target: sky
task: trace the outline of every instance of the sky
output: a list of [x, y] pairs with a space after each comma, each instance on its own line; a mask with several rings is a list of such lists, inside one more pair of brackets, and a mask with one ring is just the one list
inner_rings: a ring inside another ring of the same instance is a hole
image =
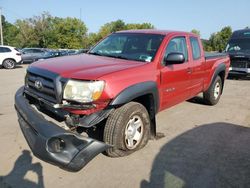
[[24, 19], [39, 15], [45, 11], [50, 13], [52, 16], [63, 17], [73, 17], [80, 18], [86, 25], [89, 32], [97, 32], [102, 25], [108, 22], [120, 19], [127, 23], [138, 23], [149, 22], [154, 25], [157, 29], [188, 31], [195, 29], [199, 30], [203, 39], [208, 39], [211, 34], [220, 30], [225, 26], [231, 26], [233, 30], [242, 29], [250, 25], [250, 18], [249, 14], [250, 2], [249, 0], [239, 0], [235, 1], [231, 0], [185, 0], [130, 0], [104, 0], [52, 0], [0, 0], [0, 6], [3, 14], [9, 22], [13, 23], [18, 19]]

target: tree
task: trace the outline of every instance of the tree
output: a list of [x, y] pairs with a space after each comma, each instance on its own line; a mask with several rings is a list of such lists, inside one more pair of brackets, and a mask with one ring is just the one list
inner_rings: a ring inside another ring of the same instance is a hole
[[5, 17], [2, 14], [2, 20], [3, 36], [3, 42], [5, 45], [16, 46], [18, 45], [15, 39], [16, 35], [18, 34], [18, 30], [16, 26], [6, 21]]
[[207, 51], [213, 51], [212, 46], [211, 48], [210, 41], [209, 40], [201, 39], [203, 46], [204, 50]]
[[138, 23], [131, 23], [127, 24], [122, 20], [118, 20], [107, 23], [103, 25], [97, 33], [91, 33], [87, 34], [87, 27], [83, 22], [78, 19], [69, 17], [65, 18], [53, 17], [47, 12], [45, 12], [40, 15], [31, 18], [25, 19], [19, 19], [13, 24], [7, 22], [4, 17], [2, 17], [3, 23], [4, 43], [22, 48], [27, 47], [58, 48], [89, 48], [108, 35], [114, 32], [122, 30], [139, 29], [152, 29], [155, 27], [149, 23], [136, 24]]
[[32, 24], [34, 28], [34, 31], [36, 34], [38, 45], [40, 47], [47, 47], [49, 45], [48, 42], [48, 35], [50, 31], [53, 17], [47, 12], [45, 12], [38, 16], [34, 16], [33, 18], [29, 19]]
[[132, 23], [127, 24], [122, 20], [117, 20], [115, 21], [114, 21], [104, 24], [97, 33], [91, 33], [83, 40], [85, 40], [85, 44], [84, 47], [89, 48], [89, 47], [94, 45], [95, 44], [103, 38], [112, 33], [115, 32], [123, 30], [142, 29], [153, 29], [154, 27], [152, 24], [148, 23], [144, 23], [140, 24]]
[[23, 48], [24, 47], [39, 47], [39, 43], [37, 38], [37, 34], [35, 32], [33, 24], [31, 23], [29, 19], [24, 19], [26, 20], [17, 20], [15, 24], [19, 32], [18, 33], [16, 37], [15, 37], [19, 47]]
[[191, 33], [198, 34], [196, 35], [201, 36], [200, 33], [200, 31], [195, 29], [193, 29], [192, 28]]
[[209, 39], [210, 45], [212, 50], [215, 51], [221, 51], [225, 50], [226, 45], [232, 34], [232, 28], [229, 26], [225, 26], [227, 27], [222, 28], [222, 30], [216, 33], [211, 34], [211, 35]]
[[140, 29], [154, 29], [154, 26], [152, 24], [148, 23], [137, 24], [133, 24], [129, 23], [131, 24], [126, 24], [126, 28], [127, 30]]
[[126, 24], [123, 22], [125, 21], [119, 20], [115, 21], [113, 21], [105, 24], [102, 26], [101, 27], [98, 33], [98, 37], [100, 38], [104, 38], [105, 37], [111, 33], [118, 31], [123, 30], [126, 28]]
[[83, 22], [76, 18], [72, 18], [68, 17], [66, 18], [62, 18], [54, 17], [56, 18], [51, 18], [51, 25], [48, 32], [47, 33], [48, 43], [47, 47], [50, 48], [67, 48], [71, 49], [82, 48], [83, 44], [83, 38], [86, 36], [87, 32], [87, 28]]
[[97, 35], [99, 34], [96, 33], [90, 33], [83, 38], [83, 48], [88, 49], [95, 45], [100, 39], [101, 41], [101, 37]]
[[20, 47], [32, 47], [53, 48], [82, 48], [84, 42], [83, 41], [84, 36], [86, 36], [87, 32], [87, 28], [83, 22], [78, 19], [74, 18], [64, 18], [52, 17], [49, 13], [45, 12], [39, 16], [35, 16], [31, 18], [23, 20], [17, 20], [15, 24], [18, 30], [18, 34], [14, 37], [16, 42], [18, 43]]

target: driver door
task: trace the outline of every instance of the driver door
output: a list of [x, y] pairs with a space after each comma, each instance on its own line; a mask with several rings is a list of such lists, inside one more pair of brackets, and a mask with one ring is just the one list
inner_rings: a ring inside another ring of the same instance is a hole
[[189, 58], [188, 56], [187, 37], [183, 36], [176, 36], [178, 37], [173, 37], [168, 43], [167, 48], [166, 46], [164, 57], [163, 59], [167, 57], [170, 53], [176, 52], [181, 53], [183, 54], [185, 58], [185, 62], [181, 64], [168, 64], [164, 62], [162, 62], [161, 74], [161, 109], [164, 109], [179, 103], [188, 99], [190, 95], [190, 90], [189, 90], [191, 82], [190, 81]]

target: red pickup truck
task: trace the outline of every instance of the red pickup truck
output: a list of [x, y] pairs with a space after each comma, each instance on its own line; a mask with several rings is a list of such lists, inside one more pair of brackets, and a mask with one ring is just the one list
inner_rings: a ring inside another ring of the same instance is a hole
[[[201, 42], [198, 36], [191, 33], [172, 31], [148, 30], [134, 30], [113, 33], [99, 43], [85, 54], [66, 57], [54, 58], [37, 62], [28, 67], [25, 79], [25, 85], [18, 90], [15, 96], [15, 105], [21, 129], [34, 155], [43, 160], [70, 171], [78, 171], [99, 153], [103, 152], [112, 157], [120, 157], [130, 154], [146, 145], [149, 139], [156, 137], [156, 126], [155, 117], [158, 112], [191, 98], [202, 92], [206, 103], [214, 106], [219, 100], [223, 90], [224, 82], [228, 74], [230, 63], [229, 57], [224, 54], [216, 54], [205, 57]], [[97, 140], [80, 133], [87, 132], [101, 127], [103, 140]]]

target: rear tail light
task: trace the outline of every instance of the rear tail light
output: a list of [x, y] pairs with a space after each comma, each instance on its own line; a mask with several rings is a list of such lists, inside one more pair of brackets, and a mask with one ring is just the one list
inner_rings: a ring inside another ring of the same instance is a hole
[[21, 53], [16, 53], [16, 55], [21, 56]]

